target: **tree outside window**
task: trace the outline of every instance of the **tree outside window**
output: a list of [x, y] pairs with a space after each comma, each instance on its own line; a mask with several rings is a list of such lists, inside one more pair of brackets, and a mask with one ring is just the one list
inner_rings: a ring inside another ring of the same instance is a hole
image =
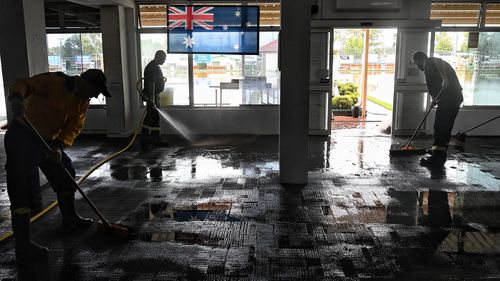
[[[71, 76], [80, 74], [88, 69], [94, 68], [104, 70], [103, 62], [102, 43], [102, 38], [100, 33], [78, 33], [74, 34], [47, 34], [47, 45], [49, 69], [50, 72], [61, 71]], [[92, 98], [90, 104], [105, 104], [105, 99], [102, 95], [97, 98]]]

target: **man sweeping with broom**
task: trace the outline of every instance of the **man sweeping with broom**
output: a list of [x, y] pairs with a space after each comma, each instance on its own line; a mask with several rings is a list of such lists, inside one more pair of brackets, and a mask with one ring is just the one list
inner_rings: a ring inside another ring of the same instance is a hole
[[[88, 227], [93, 224], [92, 220], [80, 217], [75, 210], [75, 189], [73, 181], [67, 173], [62, 172], [64, 167], [74, 179], [75, 173], [71, 160], [64, 152], [64, 148], [71, 145], [82, 129], [89, 104], [90, 98], [95, 97], [102, 93], [106, 98], [111, 96], [106, 85], [106, 78], [102, 70], [90, 69], [78, 76], [68, 76], [62, 72], [48, 73], [36, 75], [30, 78], [16, 80], [10, 88], [10, 92], [7, 98], [10, 102], [14, 118], [10, 123], [4, 139], [7, 158], [6, 167], [8, 193], [11, 204], [12, 226], [15, 239], [16, 258], [33, 259], [46, 259], [48, 255], [48, 249], [33, 243], [30, 237], [30, 225], [31, 211], [33, 204], [33, 193], [40, 186], [38, 170], [40, 168], [56, 193], [62, 217], [62, 228], [80, 229]], [[51, 153], [47, 154], [43, 149], [43, 144], [36, 133], [32, 130], [25, 120], [32, 123], [41, 136], [51, 146]]]
[[[446, 153], [452, 129], [461, 104], [463, 101], [462, 88], [455, 71], [449, 63], [439, 58], [429, 57], [424, 52], [415, 52], [413, 55], [413, 62], [419, 70], [424, 72], [429, 93], [437, 106], [436, 114], [434, 124], [434, 141], [430, 156], [424, 157], [420, 160], [420, 164], [424, 166], [435, 167], [442, 167], [446, 161], [447, 154]], [[434, 100], [439, 96], [438, 100]]]

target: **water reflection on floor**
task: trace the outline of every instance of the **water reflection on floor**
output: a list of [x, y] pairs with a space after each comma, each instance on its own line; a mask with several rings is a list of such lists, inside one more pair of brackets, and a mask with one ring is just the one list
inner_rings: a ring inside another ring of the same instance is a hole
[[[279, 185], [278, 138], [253, 136], [197, 137], [193, 145], [171, 139], [172, 146], [147, 152], [137, 150], [126, 153], [97, 170], [84, 185], [89, 196], [110, 220], [133, 227], [136, 231], [136, 239], [126, 240], [98, 233], [94, 227], [83, 233], [63, 233], [60, 228], [58, 211], [53, 211], [34, 224], [34, 240], [51, 248], [49, 264], [18, 264], [17, 268], [30, 276], [37, 275], [40, 280], [150, 280], [295, 279], [328, 280], [335, 279], [456, 280], [485, 278], [496, 279], [500, 274], [500, 139], [467, 139], [465, 153], [452, 151], [444, 169], [430, 170], [418, 165], [419, 156], [389, 158], [389, 149], [393, 143], [404, 143], [406, 139], [393, 139], [375, 129], [336, 130], [331, 137], [311, 137], [309, 145], [309, 184], [303, 187]], [[114, 148], [106, 139], [82, 138], [71, 153], [79, 174]], [[0, 278], [14, 278], [17, 270], [11, 241], [0, 244]], [[1, 230], [9, 227], [6, 193], [2, 192]], [[91, 211], [80, 199], [77, 206], [83, 215], [93, 216]], [[41, 195], [45, 205], [54, 197], [46, 188]], [[416, 141], [415, 146], [426, 147], [431, 142], [428, 138]]]

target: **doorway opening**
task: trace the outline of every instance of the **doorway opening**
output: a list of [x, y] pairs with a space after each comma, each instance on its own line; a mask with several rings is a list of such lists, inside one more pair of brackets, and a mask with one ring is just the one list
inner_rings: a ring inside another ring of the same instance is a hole
[[389, 128], [392, 116], [396, 54], [397, 29], [336, 29], [334, 31], [333, 64], [332, 130], [351, 128], [370, 128], [374, 127]]

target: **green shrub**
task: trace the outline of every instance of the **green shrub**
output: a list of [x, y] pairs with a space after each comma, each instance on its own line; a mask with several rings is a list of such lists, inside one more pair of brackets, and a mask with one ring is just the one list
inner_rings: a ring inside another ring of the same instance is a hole
[[341, 96], [348, 95], [359, 95], [358, 88], [359, 88], [358, 85], [352, 82], [344, 82], [346, 83], [341, 82], [337, 82], [337, 85], [338, 91]]
[[359, 98], [358, 85], [352, 82], [337, 82], [337, 86], [338, 90], [340, 96], [332, 98], [332, 107], [339, 109], [350, 109], [354, 105], [358, 103]]
[[359, 99], [359, 95], [356, 91], [356, 93], [350, 94], [347, 96], [351, 97], [352, 101], [353, 99], [353, 104], [351, 105], [354, 105], [358, 103]]
[[332, 98], [332, 104], [333, 108], [340, 109], [351, 109], [351, 107], [355, 104], [352, 96], [346, 95], [342, 96], [336, 96]]

